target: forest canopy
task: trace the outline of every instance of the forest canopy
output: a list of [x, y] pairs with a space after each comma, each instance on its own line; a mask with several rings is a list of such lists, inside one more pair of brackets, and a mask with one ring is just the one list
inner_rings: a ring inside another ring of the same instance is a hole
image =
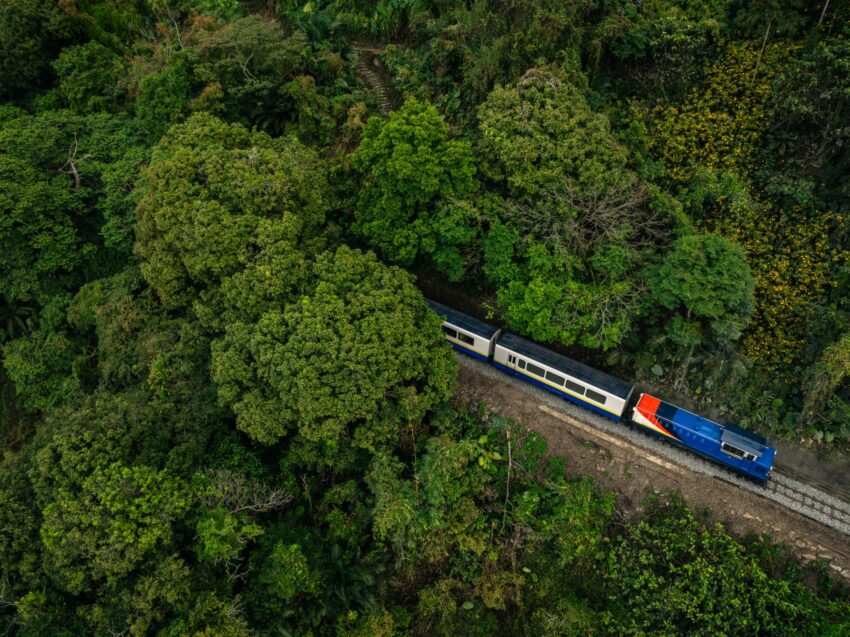
[[802, 565], [767, 537], [737, 537], [672, 494], [651, 494], [632, 517], [615, 495], [587, 477], [565, 478], [565, 459], [552, 456], [543, 437], [506, 418], [455, 398], [459, 366], [420, 290], [439, 289], [481, 317], [618, 375], [655, 386], [709, 416], [838, 454], [850, 450], [850, 10], [846, 3], [792, 1], [336, 0], [5, 0], [0, 6], [0, 600], [0, 635], [334, 635], [841, 635], [850, 633], [850, 595], [818, 565]]

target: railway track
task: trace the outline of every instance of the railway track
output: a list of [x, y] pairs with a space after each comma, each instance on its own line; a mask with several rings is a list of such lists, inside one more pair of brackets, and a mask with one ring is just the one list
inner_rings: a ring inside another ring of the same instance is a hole
[[778, 473], [774, 473], [763, 489], [772, 495], [769, 498], [781, 503], [785, 503], [794, 510], [844, 533], [850, 536], [850, 504], [839, 499], [821, 490]]
[[766, 484], [762, 485], [743, 477], [699, 456], [623, 424], [608, 420], [570, 403], [550, 393], [502, 373], [490, 366], [462, 354], [456, 354], [461, 364], [519, 389], [547, 406], [546, 411], [554, 410], [569, 416], [585, 425], [627, 441], [653, 455], [658, 456], [686, 470], [706, 475], [731, 484], [769, 500], [845, 535], [850, 536], [850, 504], [822, 490], [774, 471]]
[[741, 477], [719, 466], [709, 467], [701, 473], [708, 473], [715, 478], [747, 490], [828, 527], [850, 536], [850, 505], [826, 492], [774, 471], [767, 483], [762, 485]]

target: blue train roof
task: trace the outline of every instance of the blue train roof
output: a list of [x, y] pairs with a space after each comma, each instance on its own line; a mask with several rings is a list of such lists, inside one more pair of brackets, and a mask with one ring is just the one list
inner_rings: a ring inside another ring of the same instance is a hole
[[437, 302], [426, 298], [425, 300], [437, 314], [442, 316], [447, 322], [473, 334], [480, 336], [488, 340], [492, 338], [500, 329], [459, 311], [455, 310]]
[[723, 425], [724, 429], [730, 432], [733, 432], [741, 436], [749, 438], [752, 441], [763, 446], [767, 446], [767, 440], [762, 436], [736, 426], [732, 424], [727, 423]]
[[568, 357], [551, 351], [531, 341], [510, 333], [506, 333], [501, 336], [498, 344], [533, 360], [538, 361], [552, 368], [563, 372], [591, 386], [602, 390], [612, 395], [625, 399], [629, 396], [634, 386], [630, 383], [574, 360]]
[[764, 456], [768, 448], [767, 446], [759, 442], [748, 432], [744, 432], [745, 435], [738, 433], [744, 430], [735, 430], [725, 427], [721, 435], [721, 441], [748, 452], [752, 453], [758, 457]]
[[703, 436], [719, 442], [721, 441], [721, 427], [712, 421], [671, 404], [661, 400], [654, 414], [663, 422], [673, 422]]
[[722, 426], [708, 419], [671, 404], [661, 401], [656, 411], [656, 415], [663, 421], [672, 422], [720, 443], [724, 442], [744, 451], [751, 453], [758, 457], [764, 456], [773, 449], [766, 445], [766, 440], [762, 437], [730, 424]]

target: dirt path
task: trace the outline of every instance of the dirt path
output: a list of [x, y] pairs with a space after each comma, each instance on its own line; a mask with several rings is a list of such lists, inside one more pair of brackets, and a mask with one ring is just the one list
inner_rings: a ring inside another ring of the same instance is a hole
[[379, 111], [384, 116], [388, 115], [397, 106], [397, 99], [386, 70], [377, 55], [383, 48], [363, 44], [355, 44], [351, 46], [357, 58], [356, 67], [361, 80], [377, 95]]
[[712, 517], [739, 536], [748, 533], [767, 534], [775, 540], [787, 543], [796, 556], [807, 561], [819, 560], [827, 564], [834, 575], [850, 582], [850, 537], [802, 516], [756, 494], [744, 491], [731, 484], [696, 473], [580, 421], [543, 403], [525, 391], [466, 365], [461, 365], [457, 398], [461, 403], [475, 405], [480, 399], [488, 409], [516, 420], [519, 424], [542, 434], [548, 440], [550, 452], [565, 459], [568, 474], [572, 476], [591, 475], [604, 486], [618, 493], [624, 514], [637, 517], [641, 510], [641, 503], [650, 492], [678, 491], [691, 508], [697, 510], [710, 509]]
[[[375, 93], [378, 99], [378, 106], [380, 114], [386, 116], [398, 106], [398, 100], [392, 85], [392, 81], [378, 54], [383, 50], [383, 46], [378, 46], [364, 42], [354, 42], [351, 47], [356, 57], [356, 66], [358, 74], [363, 82]], [[246, 14], [257, 14], [268, 20], [276, 20], [276, 14], [273, 0], [240, 0], [241, 5]]]

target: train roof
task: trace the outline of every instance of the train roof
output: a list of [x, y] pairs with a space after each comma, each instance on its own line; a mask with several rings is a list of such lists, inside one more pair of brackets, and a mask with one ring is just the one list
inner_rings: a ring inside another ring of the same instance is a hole
[[561, 371], [593, 387], [603, 390], [612, 395], [625, 399], [629, 397], [634, 385], [565, 356], [551, 351], [533, 342], [511, 333], [505, 333], [500, 338], [498, 344], [517, 353], [544, 364], [556, 370]]
[[444, 317], [447, 322], [473, 334], [480, 336], [488, 340], [492, 338], [499, 330], [499, 328], [477, 319], [464, 313], [460, 312], [435, 301], [425, 298], [426, 301], [436, 313]]
[[763, 446], [768, 446], [766, 438], [762, 436], [729, 423], [722, 425], [726, 430], [739, 435], [750, 439], [750, 440]]
[[721, 437], [722, 442], [726, 443], [760, 457], [764, 455], [768, 448], [764, 439], [742, 429], [729, 425], [725, 425]]
[[663, 421], [673, 422], [690, 430], [717, 441], [729, 444], [739, 449], [752, 453], [758, 457], [764, 456], [769, 449], [764, 438], [758, 435], [731, 424], [721, 425], [709, 419], [656, 398], [660, 402], [655, 413]]

